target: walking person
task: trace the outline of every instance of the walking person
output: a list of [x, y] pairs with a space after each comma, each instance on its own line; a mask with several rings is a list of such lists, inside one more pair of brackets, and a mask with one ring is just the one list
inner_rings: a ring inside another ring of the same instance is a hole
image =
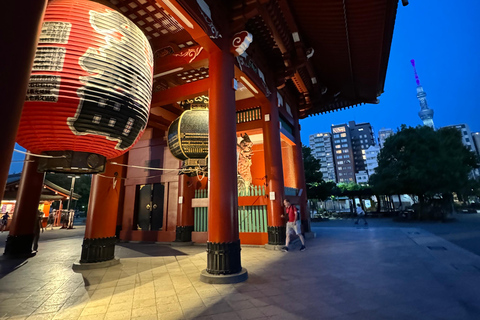
[[[290, 237], [291, 233], [297, 234], [300, 239], [302, 246], [300, 247], [300, 251], [305, 251], [306, 249], [305, 245], [305, 241], [301, 231], [301, 225], [300, 216], [296, 207], [291, 205], [290, 201], [287, 199], [285, 199], [284, 202], [288, 219], [286, 226], [286, 242], [285, 247], [281, 248], [283, 252], [288, 252], [289, 250]], [[284, 216], [282, 214], [282, 219]]]
[[363, 219], [364, 223], [364, 225], [368, 225], [368, 224], [365, 218], [365, 213], [360, 204], [357, 204], [357, 209], [356, 207], [357, 215], [357, 221], [356, 219], [355, 224], [358, 224], [359, 220], [362, 219]]
[[3, 232], [7, 227], [9, 216], [8, 212], [7, 212], [1, 217], [0, 224], [0, 229], [2, 233], [3, 233]]
[[51, 227], [51, 230], [53, 230], [53, 226], [55, 221], [56, 214], [56, 210], [55, 209], [51, 212], [53, 213], [50, 213], [48, 217], [47, 224], [46, 228]]
[[38, 243], [40, 235], [40, 229], [42, 233], [44, 231], [42, 223], [43, 213], [39, 210], [38, 209], [36, 222], [34, 228], [33, 250], [33, 251], [38, 252]]

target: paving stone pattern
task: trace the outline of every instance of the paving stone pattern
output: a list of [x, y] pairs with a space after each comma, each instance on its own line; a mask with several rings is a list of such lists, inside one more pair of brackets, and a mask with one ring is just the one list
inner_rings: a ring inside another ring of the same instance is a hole
[[[248, 246], [242, 246], [242, 264], [249, 272], [248, 282], [231, 285], [212, 285], [199, 282], [199, 274], [206, 266], [206, 246], [175, 247], [155, 244], [118, 244], [115, 254], [122, 260], [120, 265], [102, 269], [74, 272], [71, 265], [80, 258], [82, 238], [78, 236], [55, 239], [52, 232], [47, 240], [41, 241], [37, 256], [24, 260], [0, 259], [0, 319], [228, 319], [423, 319], [480, 319], [480, 257], [475, 255], [421, 229], [395, 228], [334, 228], [316, 228], [317, 237], [307, 241], [307, 250], [300, 253], [298, 244], [287, 253]], [[446, 250], [431, 250], [436, 246]]]

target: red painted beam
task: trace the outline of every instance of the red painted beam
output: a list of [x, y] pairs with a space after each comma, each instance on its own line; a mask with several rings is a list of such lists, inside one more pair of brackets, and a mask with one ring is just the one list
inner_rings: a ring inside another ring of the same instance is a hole
[[[181, 51], [180, 52], [156, 59], [154, 65], [154, 75], [167, 72], [173, 70], [184, 67], [184, 66], [194, 62], [197, 64], [202, 61], [208, 59], [208, 52], [200, 46], [194, 46]], [[181, 72], [181, 70], [179, 70], [174, 73]], [[205, 61], [205, 65], [209, 64]]]
[[206, 79], [200, 80], [179, 86], [175, 87], [165, 90], [159, 91], [153, 94], [152, 99], [151, 108], [159, 107], [180, 101], [195, 97], [203, 94], [207, 94], [210, 86], [210, 79]]

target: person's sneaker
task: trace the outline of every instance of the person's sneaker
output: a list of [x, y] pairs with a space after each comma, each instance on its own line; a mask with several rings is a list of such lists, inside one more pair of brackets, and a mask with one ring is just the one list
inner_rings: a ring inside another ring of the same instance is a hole
[[300, 251], [305, 251], [306, 249], [306, 248], [303, 244], [300, 248]]
[[283, 252], [288, 252], [289, 251], [288, 247], [284, 247], [280, 250]]

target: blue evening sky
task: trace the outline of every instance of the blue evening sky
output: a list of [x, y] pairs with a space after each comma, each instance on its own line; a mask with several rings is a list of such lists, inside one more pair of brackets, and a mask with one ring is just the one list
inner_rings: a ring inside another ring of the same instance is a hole
[[[410, 60], [415, 59], [420, 81], [426, 92], [428, 104], [434, 111], [434, 122], [436, 127], [463, 123], [467, 123], [472, 131], [480, 131], [480, 107], [477, 98], [480, 91], [478, 78], [480, 74], [480, 1], [476, 0], [410, 0], [410, 4], [404, 7], [399, 3], [386, 80], [383, 94], [379, 97], [380, 103], [376, 105], [366, 105], [308, 118], [300, 121], [302, 129], [301, 134], [303, 144], [308, 145], [309, 135], [321, 132], [330, 132], [331, 125], [345, 123], [352, 120], [359, 122], [370, 122], [373, 126], [376, 134], [381, 127], [396, 129], [402, 124], [416, 126], [422, 123], [417, 114], [420, 108], [416, 95], [416, 85]], [[14, 151], [10, 173], [21, 172], [24, 155]]]
[[376, 105], [363, 105], [345, 110], [314, 116], [300, 121], [302, 144], [309, 146], [309, 135], [321, 132], [330, 132], [331, 124], [341, 124], [353, 120], [357, 122], [370, 122], [374, 128], [375, 134], [383, 127], [395, 130], [402, 124], [413, 126], [422, 124], [418, 114], [420, 107], [416, 94], [416, 86], [413, 69], [409, 60], [415, 59], [420, 82], [427, 94], [427, 101], [430, 108], [434, 110], [434, 123], [436, 128], [448, 125], [464, 123], [468, 124], [472, 132], [480, 131], [480, 106], [477, 98], [479, 94], [480, 60], [480, 0], [460, 0], [456, 1], [438, 0], [409, 0], [410, 4], [404, 7], [399, 3], [383, 95], [379, 97], [380, 103]]

